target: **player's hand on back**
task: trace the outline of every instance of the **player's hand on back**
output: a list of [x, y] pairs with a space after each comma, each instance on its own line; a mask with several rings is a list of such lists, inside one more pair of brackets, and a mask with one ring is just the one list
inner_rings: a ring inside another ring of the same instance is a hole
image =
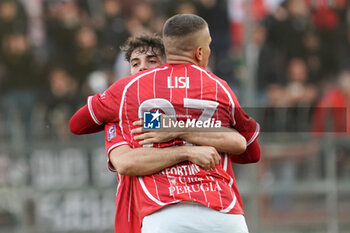
[[210, 146], [185, 146], [189, 151], [189, 161], [196, 164], [206, 170], [209, 170], [216, 167], [216, 165], [218, 165], [221, 158], [219, 154], [215, 148]]
[[178, 132], [165, 131], [161, 131], [157, 130], [156, 131], [152, 131], [149, 129], [145, 129], [142, 127], [143, 123], [142, 119], [134, 122], [133, 123], [134, 126], [142, 126], [137, 128], [136, 128], [131, 131], [132, 134], [140, 134], [136, 136], [134, 136], [134, 140], [140, 141], [139, 142], [139, 144], [142, 145], [148, 144], [159, 143], [168, 142], [177, 138], [178, 136]]

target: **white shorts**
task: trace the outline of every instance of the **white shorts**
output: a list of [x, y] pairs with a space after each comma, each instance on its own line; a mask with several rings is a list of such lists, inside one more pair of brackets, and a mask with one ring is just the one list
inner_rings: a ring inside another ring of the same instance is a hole
[[244, 216], [242, 215], [225, 214], [206, 207], [200, 204], [185, 202], [167, 206], [145, 217], [144, 218], [142, 224], [142, 233], [211, 233], [248, 233], [248, 230]]

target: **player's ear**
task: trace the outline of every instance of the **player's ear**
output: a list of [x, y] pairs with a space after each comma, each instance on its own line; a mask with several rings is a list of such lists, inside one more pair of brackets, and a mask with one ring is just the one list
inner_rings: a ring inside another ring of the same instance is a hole
[[197, 61], [201, 61], [203, 58], [203, 48], [200, 46], [198, 46], [195, 51], [195, 57]]

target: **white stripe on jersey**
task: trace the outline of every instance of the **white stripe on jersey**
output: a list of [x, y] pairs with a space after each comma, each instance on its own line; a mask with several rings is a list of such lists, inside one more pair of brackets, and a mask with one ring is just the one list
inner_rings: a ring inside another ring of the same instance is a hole
[[[221, 193], [221, 192], [222, 191], [218, 190], [219, 199], [220, 201], [221, 209], [225, 208], [223, 206], [222, 200]], [[216, 180], [216, 184], [219, 188], [220, 187], [217, 181]], [[218, 171], [216, 167], [215, 169], [218, 174], [220, 173]]]
[[94, 97], [90, 96], [88, 98], [88, 109], [91, 116], [94, 122], [98, 125], [102, 125], [102, 123], [98, 120], [93, 111], [92, 104], [92, 98]]
[[120, 104], [119, 115], [119, 123], [120, 127], [123, 137], [125, 137], [124, 135], [122, 123], [123, 123], [122, 112], [123, 114], [123, 106], [126, 93], [128, 89], [134, 82], [143, 77], [154, 72], [156, 72], [160, 70], [165, 70], [169, 68], [166, 66], [162, 68], [157, 68], [152, 70], [148, 72], [146, 72], [138, 76], [137, 76], [133, 79], [125, 86], [123, 91], [121, 100]]
[[247, 143], [247, 146], [251, 144], [256, 138], [258, 135], [260, 131], [260, 125], [257, 123], [256, 122], [257, 126], [255, 132], [252, 137]]
[[[125, 113], [126, 121], [129, 123], [127, 123], [129, 130], [130, 133], [131, 131], [131, 126], [132, 122], [130, 125], [130, 121], [128, 117], [127, 105], [125, 103]], [[135, 138], [131, 136], [130, 139], [131, 139], [131, 143], [133, 143], [134, 139]]]
[[224, 171], [227, 171], [228, 157], [226, 152], [224, 156], [224, 160], [223, 167]]
[[224, 90], [230, 101], [232, 105], [233, 124], [233, 127], [236, 123], [235, 118], [234, 119], [234, 114], [235, 104], [232, 98], [232, 97], [229, 92], [223, 85], [223, 84], [216, 79], [214, 78], [204, 69], [195, 65], [190, 65], [194, 68], [203, 72], [210, 78], [220, 85], [220, 87]]
[[118, 178], [117, 176], [118, 181], [117, 179], [118, 184], [117, 188], [118, 188], [120, 183], [121, 183], [121, 176], [118, 172], [117, 174]]
[[154, 175], [152, 175], [153, 181], [156, 188], [156, 194], [159, 201], [160, 197], [159, 199], [158, 187], [156, 183]]
[[[205, 202], [208, 202], [208, 204], [208, 208], [210, 204], [208, 201], [207, 198], [206, 192], [203, 190], [202, 191], [203, 193], [205, 198]], [[200, 179], [201, 186], [203, 184], [202, 180]]]
[[230, 175], [230, 181], [229, 186], [232, 187], [233, 181], [233, 179]]
[[[174, 88], [170, 88], [170, 92], [169, 101], [172, 102], [172, 89]], [[173, 71], [173, 67], [171, 68], [170, 77], [172, 77]], [[174, 139], [173, 141], [173, 145], [174, 147], [176, 143]], [[175, 201], [175, 196], [174, 199]]]
[[[235, 196], [234, 191], [232, 194], [233, 200], [227, 208], [220, 211], [220, 212], [224, 213], [228, 213], [235, 205], [237, 200], [236, 195]], [[233, 181], [232, 177], [230, 177], [230, 184], [229, 182], [230, 187], [232, 187]]]
[[[170, 88], [170, 96], [169, 99], [171, 103], [172, 100], [172, 88]], [[172, 76], [173, 70], [173, 66], [171, 69], [170, 76], [171, 78]]]
[[[216, 103], [218, 99], [218, 87], [217, 82], [215, 83], [216, 87]], [[217, 119], [219, 119], [219, 111], [216, 111]]]
[[171, 204], [181, 202], [179, 201], [178, 200], [167, 203], [165, 203], [159, 200], [152, 196], [152, 195], [148, 190], [146, 186], [143, 181], [143, 179], [140, 175], [138, 178], [138, 179], [140, 183], [142, 188], [145, 193], [150, 199], [156, 203], [161, 206], [164, 206], [168, 204]]

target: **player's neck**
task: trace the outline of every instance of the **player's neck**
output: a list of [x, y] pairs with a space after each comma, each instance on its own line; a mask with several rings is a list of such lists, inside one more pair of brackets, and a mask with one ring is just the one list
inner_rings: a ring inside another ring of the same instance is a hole
[[170, 64], [177, 64], [192, 63], [196, 65], [198, 65], [197, 61], [193, 58], [189, 56], [184, 55], [172, 54], [167, 54], [167, 63]]

